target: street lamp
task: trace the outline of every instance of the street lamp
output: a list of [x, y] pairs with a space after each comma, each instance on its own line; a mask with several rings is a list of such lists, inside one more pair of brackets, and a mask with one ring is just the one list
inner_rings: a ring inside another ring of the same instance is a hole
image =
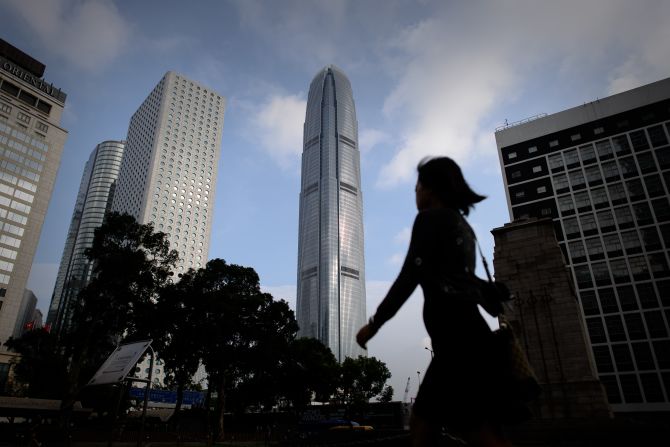
[[434, 356], [434, 354], [433, 350], [427, 347], [423, 348], [429, 351], [431, 355], [431, 360]]

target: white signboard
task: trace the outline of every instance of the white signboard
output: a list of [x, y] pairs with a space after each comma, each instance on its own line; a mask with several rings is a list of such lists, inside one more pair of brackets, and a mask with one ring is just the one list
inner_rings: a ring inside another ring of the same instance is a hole
[[119, 346], [108, 358], [99, 369], [87, 385], [95, 385], [119, 383], [125, 379], [128, 374], [135, 366], [141, 357], [150, 346], [152, 340], [147, 340]]

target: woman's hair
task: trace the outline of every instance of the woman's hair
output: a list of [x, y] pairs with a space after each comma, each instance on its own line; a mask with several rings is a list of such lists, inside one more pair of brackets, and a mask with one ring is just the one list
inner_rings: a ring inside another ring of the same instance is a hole
[[418, 175], [418, 180], [422, 186], [432, 191], [446, 206], [460, 211], [467, 216], [471, 208], [477, 203], [485, 199], [487, 197], [475, 193], [469, 186], [465, 179], [459, 166], [451, 159], [447, 157], [436, 157], [434, 158], [426, 158], [421, 161], [417, 167]]

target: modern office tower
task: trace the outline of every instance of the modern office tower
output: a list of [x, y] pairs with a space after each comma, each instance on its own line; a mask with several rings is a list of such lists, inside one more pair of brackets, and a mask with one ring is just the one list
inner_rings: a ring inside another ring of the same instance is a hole
[[102, 225], [106, 212], [110, 209], [115, 185], [119, 175], [125, 142], [121, 141], [104, 141], [96, 146], [85, 165], [65, 245], [46, 322], [51, 325], [52, 331], [58, 334], [69, 326], [78, 292], [90, 282], [92, 266], [85, 254], [86, 249], [92, 246], [95, 230]]
[[171, 248], [178, 250], [180, 257], [177, 272], [203, 267], [207, 263], [211, 227], [213, 216], [213, 206], [224, 114], [225, 99], [211, 89], [174, 72], [168, 72], [161, 80], [133, 115], [130, 121], [121, 170], [114, 195], [112, 210], [131, 214], [142, 224], [153, 223], [156, 231], [168, 233]]
[[551, 115], [509, 126], [496, 132], [496, 137], [511, 218], [534, 217], [551, 217], [567, 266], [571, 272], [590, 340], [600, 381], [605, 387], [614, 412], [645, 411], [666, 411], [670, 409], [670, 274], [668, 254], [670, 249], [670, 79], [666, 79]]
[[297, 293], [297, 316], [301, 336], [317, 338], [331, 349], [338, 361], [342, 361], [347, 357], [355, 358], [366, 353], [355, 343], [355, 333], [365, 322], [366, 314], [363, 215], [357, 123], [351, 85], [344, 73], [330, 64], [316, 75], [310, 85], [305, 119], [300, 200]]
[[51, 196], [67, 132], [59, 126], [66, 97], [65, 93], [42, 78], [45, 66], [31, 57], [4, 41], [0, 40], [0, 384], [8, 371], [7, 363], [10, 355], [3, 344], [14, 332], [26, 285], [37, 246], [43, 222]]

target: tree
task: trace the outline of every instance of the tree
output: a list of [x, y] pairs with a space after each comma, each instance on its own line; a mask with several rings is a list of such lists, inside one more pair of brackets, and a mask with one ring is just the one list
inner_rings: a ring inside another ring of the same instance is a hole
[[19, 338], [10, 337], [5, 343], [8, 349], [21, 355], [14, 364], [14, 373], [17, 380], [25, 386], [24, 394], [28, 397], [51, 399], [61, 399], [66, 388], [67, 382], [67, 371], [65, 359], [57, 348], [57, 340], [54, 335], [40, 328], [26, 332]]
[[336, 391], [340, 373], [340, 366], [331, 350], [317, 339], [311, 338], [297, 338], [290, 345], [290, 360], [284, 369], [284, 397], [292, 404], [295, 409], [300, 410], [310, 403], [313, 397], [319, 402], [328, 402], [330, 398]]
[[385, 382], [392, 376], [385, 363], [373, 357], [368, 357], [360, 356], [356, 359], [347, 357], [341, 366], [341, 373], [339, 395], [340, 400], [349, 405], [357, 405], [366, 403], [372, 398], [380, 394], [384, 388]]
[[380, 394], [378, 398], [379, 403], [380, 402], [387, 403], [392, 401], [394, 393], [394, 388], [390, 385], [386, 385], [383, 390]]
[[286, 351], [298, 328], [292, 312], [286, 303], [273, 301], [271, 295], [261, 293], [258, 276], [252, 268], [227, 263], [219, 258], [208, 262], [206, 266], [194, 273], [190, 287], [192, 299], [201, 301], [199, 318], [201, 331], [199, 336], [201, 357], [209, 376], [209, 388], [217, 393], [215, 438], [219, 439], [223, 436], [224, 424], [223, 416], [229, 399], [237, 409], [242, 409], [254, 401], [266, 406], [276, 398], [276, 372], [286, 357]]
[[170, 248], [166, 235], [160, 232], [154, 233], [152, 224], [138, 224], [133, 217], [126, 214], [109, 213], [101, 227], [96, 230], [92, 246], [85, 252], [93, 264], [93, 278], [85, 288], [79, 293], [71, 324], [60, 342], [65, 346], [70, 362], [71, 393], [75, 394], [75, 388], [90, 377], [122, 338], [139, 339], [148, 337], [159, 323], [154, 317], [154, 305], [162, 288], [171, 282], [174, 267], [178, 259], [178, 253]]

